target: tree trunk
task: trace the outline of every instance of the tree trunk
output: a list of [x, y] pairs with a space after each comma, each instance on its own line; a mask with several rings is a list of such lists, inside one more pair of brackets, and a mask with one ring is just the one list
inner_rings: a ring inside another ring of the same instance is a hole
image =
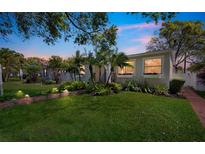
[[89, 65], [89, 69], [91, 78], [91, 82], [94, 83], [94, 78], [92, 65]]
[[[186, 73], [186, 59], [185, 57], [184, 64], [184, 73]], [[186, 54], [185, 55], [186, 57]]]
[[113, 73], [113, 71], [110, 71], [110, 73], [106, 82], [106, 86], [107, 86], [111, 77]]
[[173, 65], [174, 69], [174, 72], [177, 73], [178, 71], [178, 67], [175, 65]]
[[79, 72], [79, 81], [81, 81], [80, 69]]
[[102, 82], [101, 77], [101, 66], [99, 66], [99, 82]]
[[9, 72], [6, 72], [5, 75], [5, 79], [4, 79], [6, 83], [8, 81], [9, 77]]
[[76, 73], [74, 71], [74, 79], [76, 82]]

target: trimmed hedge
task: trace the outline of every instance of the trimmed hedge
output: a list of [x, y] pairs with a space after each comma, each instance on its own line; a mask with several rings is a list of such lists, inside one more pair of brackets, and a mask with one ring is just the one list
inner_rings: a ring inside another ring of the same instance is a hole
[[170, 86], [169, 91], [171, 94], [175, 94], [179, 93], [181, 89], [185, 82], [184, 80], [174, 79], [171, 81], [170, 82]]

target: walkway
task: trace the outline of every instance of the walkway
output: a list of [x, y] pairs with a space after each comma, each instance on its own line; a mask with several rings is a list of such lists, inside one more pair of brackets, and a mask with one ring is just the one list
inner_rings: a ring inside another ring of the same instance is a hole
[[193, 109], [196, 113], [200, 120], [204, 128], [205, 126], [205, 99], [201, 97], [197, 94], [190, 88], [189, 87], [185, 87], [184, 89], [183, 87], [182, 94], [186, 99], [190, 101]]

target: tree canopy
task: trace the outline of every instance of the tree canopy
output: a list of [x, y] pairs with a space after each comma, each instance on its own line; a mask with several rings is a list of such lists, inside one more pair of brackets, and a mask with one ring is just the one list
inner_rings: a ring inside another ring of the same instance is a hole
[[21, 54], [13, 50], [11, 50], [7, 48], [1, 48], [0, 51], [0, 63], [2, 64], [3, 70], [3, 81], [8, 81], [10, 73], [13, 71], [19, 71], [20, 67], [21, 69], [24, 62], [24, 58], [23, 54]]
[[159, 36], [152, 38], [147, 47], [148, 52], [149, 51], [161, 51], [166, 50], [171, 51], [171, 56], [174, 68], [177, 69], [178, 66], [182, 63], [186, 61], [191, 63], [193, 59], [193, 57], [197, 56], [204, 48], [205, 44], [205, 34], [204, 25], [202, 22], [182, 21], [173, 21], [175, 22], [171, 22], [163, 23], [159, 33]]
[[27, 39], [31, 37], [31, 36], [35, 36], [42, 37], [44, 42], [48, 44], [54, 44], [57, 40], [63, 38], [67, 42], [71, 37], [74, 38], [75, 43], [82, 44], [86, 44], [91, 38], [94, 34], [101, 31], [105, 28], [107, 24], [108, 18], [106, 13], [74, 13], [68, 12], [70, 13], [59, 12], [61, 13], [52, 12], [48, 13], [46, 12], [40, 13], [36, 12], [34, 13], [0, 13], [0, 36], [3, 36], [5, 38], [9, 35], [14, 33], [18, 33], [24, 38], [22, 39]]
[[[57, 40], [62, 38], [66, 41], [68, 41], [72, 38], [74, 39], [74, 43], [76, 43], [80, 45], [90, 43], [97, 34], [103, 32], [110, 32], [105, 29], [109, 28], [108, 23], [108, 17], [107, 13], [101, 12], [75, 12], [77, 13], [71, 12], [34, 12], [36, 13], [28, 12], [9, 13], [3, 12], [5, 13], [0, 13], [0, 36], [5, 39], [10, 35], [16, 33], [20, 35], [24, 39], [28, 39], [32, 36], [42, 37], [44, 42], [48, 44], [54, 44]], [[155, 12], [157, 13], [141, 12], [142, 16], [149, 19], [147, 21], [153, 20], [157, 23], [160, 20], [165, 20], [163, 21], [169, 20], [175, 17], [176, 13], [171, 12]], [[135, 12], [130, 14], [136, 14]]]

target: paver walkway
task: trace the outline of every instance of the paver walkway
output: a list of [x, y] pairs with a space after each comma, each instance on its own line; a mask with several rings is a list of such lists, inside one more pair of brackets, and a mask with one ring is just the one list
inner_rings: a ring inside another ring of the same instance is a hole
[[205, 126], [205, 99], [201, 97], [197, 94], [190, 88], [189, 87], [185, 87], [184, 89], [183, 87], [182, 94], [186, 99], [190, 101], [193, 109], [196, 113], [200, 120], [204, 128]]

